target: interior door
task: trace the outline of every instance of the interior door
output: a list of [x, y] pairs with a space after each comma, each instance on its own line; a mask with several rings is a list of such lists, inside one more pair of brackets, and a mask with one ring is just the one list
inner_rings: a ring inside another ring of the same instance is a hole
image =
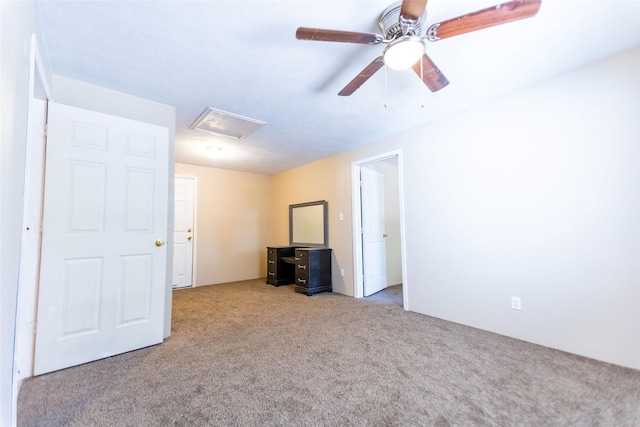
[[368, 296], [387, 287], [384, 207], [383, 174], [374, 170], [362, 166], [361, 171], [361, 189], [362, 229], [364, 284], [364, 297]]
[[34, 371], [36, 375], [68, 367], [159, 343], [163, 339], [166, 265], [166, 240], [168, 195], [168, 132], [165, 128], [50, 102], [46, 163], [41, 268], [38, 306]]
[[193, 249], [195, 233], [194, 232], [194, 197], [195, 183], [194, 178], [188, 177], [175, 177], [175, 201], [174, 232], [173, 287], [178, 288], [189, 287], [193, 286]]

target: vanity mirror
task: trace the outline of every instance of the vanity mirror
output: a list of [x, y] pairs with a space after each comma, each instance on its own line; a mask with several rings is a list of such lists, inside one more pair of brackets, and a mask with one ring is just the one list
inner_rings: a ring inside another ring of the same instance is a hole
[[312, 247], [319, 247], [324, 248], [328, 247], [328, 232], [327, 215], [328, 205], [327, 201], [317, 201], [305, 203], [289, 205], [289, 241], [291, 246]]

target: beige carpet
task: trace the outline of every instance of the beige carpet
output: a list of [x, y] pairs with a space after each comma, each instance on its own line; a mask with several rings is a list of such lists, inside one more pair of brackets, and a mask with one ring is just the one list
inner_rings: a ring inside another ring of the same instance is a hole
[[274, 287], [257, 280], [175, 291], [172, 336], [163, 344], [34, 378], [25, 382], [19, 395], [18, 422], [20, 426], [165, 426], [170, 425], [315, 426], [640, 426], [640, 371], [622, 368], [403, 310], [399, 285], [361, 301], [329, 292], [308, 297], [294, 292], [292, 286]]

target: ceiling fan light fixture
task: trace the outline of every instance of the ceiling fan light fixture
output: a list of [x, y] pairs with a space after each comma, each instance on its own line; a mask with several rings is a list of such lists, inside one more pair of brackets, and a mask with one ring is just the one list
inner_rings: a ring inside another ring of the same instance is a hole
[[383, 61], [387, 67], [397, 70], [402, 70], [410, 68], [413, 65], [425, 54], [425, 45], [423, 40], [417, 36], [402, 36], [388, 45], [383, 52]]

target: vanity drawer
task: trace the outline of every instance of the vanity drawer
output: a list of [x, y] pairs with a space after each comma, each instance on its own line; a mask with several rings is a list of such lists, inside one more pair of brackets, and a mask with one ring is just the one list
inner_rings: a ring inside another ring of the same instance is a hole
[[296, 248], [295, 253], [296, 262], [306, 264], [309, 256], [308, 254], [308, 250], [306, 249], [297, 249]]
[[296, 276], [295, 281], [296, 288], [297, 287], [308, 289], [310, 286], [310, 282], [308, 277], [304, 277]]
[[268, 264], [272, 264], [278, 261], [278, 250], [274, 248], [268, 248], [267, 251], [267, 256]]
[[295, 265], [295, 273], [299, 275], [303, 275], [308, 276], [309, 272], [309, 265], [306, 263], [302, 263], [301, 261], [297, 261]]

